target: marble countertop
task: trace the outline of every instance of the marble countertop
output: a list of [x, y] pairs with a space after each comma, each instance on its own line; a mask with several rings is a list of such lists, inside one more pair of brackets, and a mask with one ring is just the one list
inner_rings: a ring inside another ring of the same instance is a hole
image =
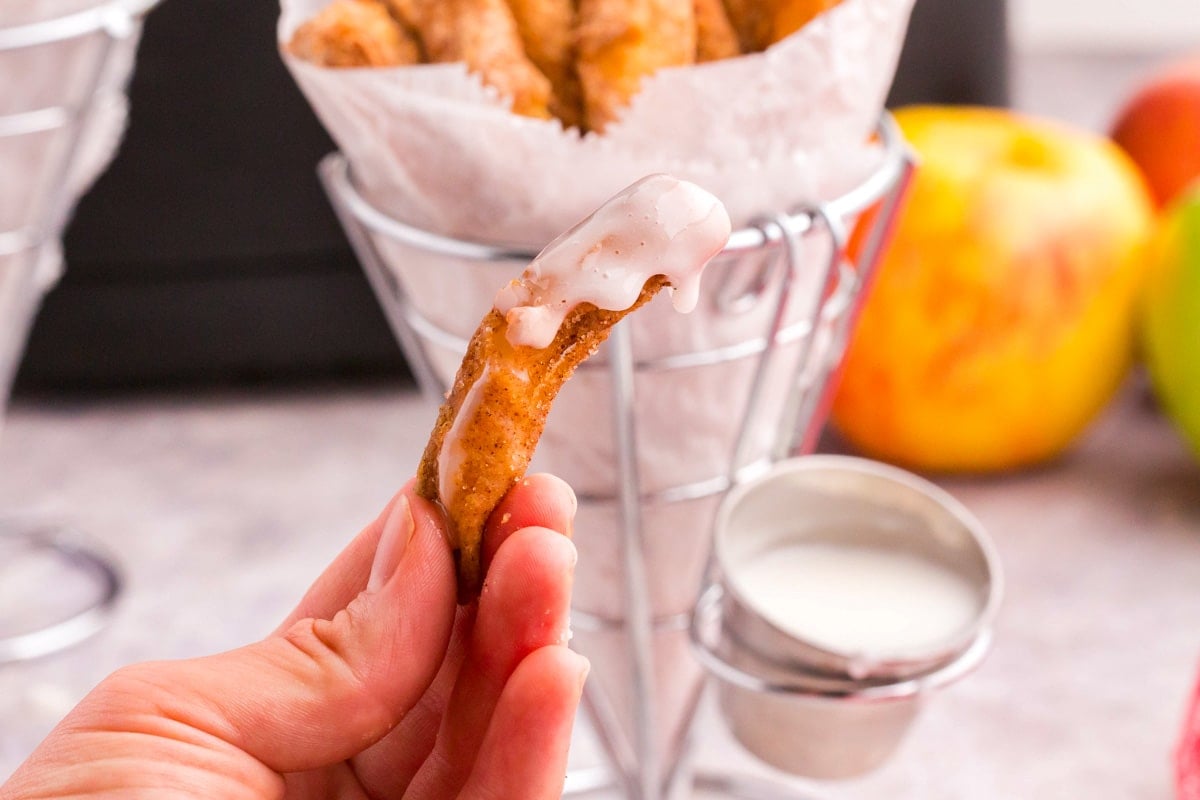
[[[7, 775], [70, 706], [107, 673], [129, 661], [203, 654], [236, 646], [264, 634], [287, 612], [309, 582], [363, 523], [374, 515], [416, 463], [433, 411], [403, 386], [261, 395], [164, 396], [134, 400], [21, 402], [12, 409], [0, 445], [0, 508], [76, 525], [119, 557], [128, 585], [112, 627], [79, 647], [35, 662], [0, 666], [0, 776]], [[829, 798], [1064, 798], [1169, 800], [1169, 755], [1200, 657], [1200, 471], [1167, 424], [1150, 409], [1140, 386], [1130, 386], [1068, 458], [1045, 468], [1002, 478], [941, 481], [981, 518], [995, 539], [1006, 571], [1007, 593], [992, 654], [979, 672], [933, 699], [890, 764], [867, 779], [818, 787]], [[700, 724], [703, 760], [744, 761], [709, 711]]]

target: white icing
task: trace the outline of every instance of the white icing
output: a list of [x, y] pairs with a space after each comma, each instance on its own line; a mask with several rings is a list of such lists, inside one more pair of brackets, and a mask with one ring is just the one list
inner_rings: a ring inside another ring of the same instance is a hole
[[659, 274], [669, 279], [672, 304], [678, 312], [690, 312], [698, 303], [700, 274], [705, 264], [725, 246], [732, 227], [726, 210], [717, 198], [694, 184], [663, 175], [652, 175], [630, 186], [600, 207], [597, 211], [548, 245], [521, 275], [498, 293], [494, 308], [506, 316], [508, 341], [515, 346], [547, 347], [570, 311], [584, 301], [608, 310], [623, 310], [634, 304], [648, 279]]
[[477, 379], [468, 390], [450, 428], [444, 437], [438, 457], [438, 489], [439, 497], [444, 506], [449, 507], [462, 489], [460, 471], [466, 456], [466, 450], [460, 436], [461, 430], [476, 413], [481, 401], [481, 388], [487, 380], [490, 367], [486, 364]]
[[802, 639], [839, 652], [856, 654], [863, 658], [890, 653], [934, 649], [964, 632], [980, 612], [980, 597], [968, 581], [943, 566], [908, 553], [821, 542], [789, 544], [760, 553], [737, 569], [731, 578], [745, 600], [779, 628]]
[[466, 447], [461, 441], [461, 432], [477, 414], [482, 401], [483, 388], [497, 369], [503, 373], [528, 384], [529, 376], [526, 370], [511, 365], [486, 362], [475, 382], [469, 387], [454, 420], [444, 438], [438, 456], [438, 493], [442, 503], [448, 507], [456, 502], [458, 494], [471, 488], [463, 484], [461, 471], [467, 455]]

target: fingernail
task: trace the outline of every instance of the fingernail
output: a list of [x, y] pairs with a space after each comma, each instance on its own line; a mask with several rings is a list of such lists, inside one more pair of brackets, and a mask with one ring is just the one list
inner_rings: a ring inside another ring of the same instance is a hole
[[577, 497], [572, 487], [567, 482], [560, 479], [562, 486], [569, 498], [571, 504], [572, 516], [573, 516], [577, 513], [579, 505]]
[[378, 545], [367, 586], [367, 592], [376, 592], [382, 589], [399, 565], [407, 545], [415, 530], [415, 524], [407, 496], [402, 495], [395, 504], [385, 523]]
[[578, 512], [579, 504], [577, 496], [571, 486], [563, 480], [559, 479], [558, 480], [563, 490], [569, 499], [571, 510], [570, 516], [567, 521], [566, 528], [563, 532], [569, 539], [573, 538], [574, 523]]
[[583, 656], [579, 656], [579, 659], [582, 663], [579, 673], [579, 684], [581, 687], [585, 684], [590, 671], [590, 661]]

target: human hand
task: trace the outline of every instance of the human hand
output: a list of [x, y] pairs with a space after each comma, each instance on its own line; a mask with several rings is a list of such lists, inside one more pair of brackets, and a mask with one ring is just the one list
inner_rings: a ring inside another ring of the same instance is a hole
[[315, 798], [540, 800], [560, 797], [572, 723], [588, 664], [565, 646], [575, 551], [568, 537], [576, 506], [574, 495], [562, 480], [541, 474], [514, 486], [491, 517], [485, 536], [486, 581], [478, 606], [456, 608], [454, 567], [440, 512], [406, 486], [322, 574], [287, 621], [263, 641], [213, 657], [127, 666], [104, 681], [69, 714], [0, 791], [0, 800], [77, 796], [135, 798]]

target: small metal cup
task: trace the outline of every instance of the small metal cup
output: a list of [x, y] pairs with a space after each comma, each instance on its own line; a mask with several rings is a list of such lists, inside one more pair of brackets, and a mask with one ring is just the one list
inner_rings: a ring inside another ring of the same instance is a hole
[[784, 667], [761, 658], [729, 635], [721, 619], [722, 586], [714, 585], [702, 596], [693, 619], [692, 638], [698, 658], [717, 680], [719, 708], [732, 734], [748, 751], [767, 764], [792, 774], [817, 779], [846, 779], [866, 774], [882, 765], [898, 746], [931, 692], [955, 682], [977, 668], [990, 648], [991, 634], [986, 629], [965, 652], [941, 668], [913, 678], [885, 683], [834, 678]]
[[[867, 460], [840, 456], [808, 456], [782, 462], [758, 479], [732, 490], [718, 512], [714, 547], [720, 580], [705, 591], [694, 615], [692, 633], [698, 657], [717, 678], [720, 706], [734, 736], [751, 752], [769, 764], [792, 773], [817, 778], [849, 778], [875, 769], [893, 752], [931, 691], [961, 678], [981, 662], [989, 646], [991, 625], [1002, 593], [998, 560], [980, 524], [949, 494], [908, 472]], [[780, 629], [737, 590], [738, 569], [764, 552], [796, 541], [834, 543], [881, 549], [925, 559], [961, 577], [973, 587], [977, 603], [971, 623], [935, 646], [876, 652], [842, 652]]]
[[[715, 539], [716, 556], [725, 587], [725, 622], [734, 637], [766, 659], [835, 678], [866, 679], [899, 679], [915, 676], [943, 666], [965, 651], [992, 622], [1002, 593], [998, 560], [981, 524], [958, 501], [932, 483], [900, 469], [865, 459], [819, 454], [782, 461], [761, 478], [733, 489], [718, 511]], [[780, 628], [739, 591], [739, 570], [749, 561], [770, 550], [795, 542], [850, 545], [918, 557], [958, 576], [973, 588], [976, 607], [971, 623], [932, 647], [850, 652], [799, 637]]]

